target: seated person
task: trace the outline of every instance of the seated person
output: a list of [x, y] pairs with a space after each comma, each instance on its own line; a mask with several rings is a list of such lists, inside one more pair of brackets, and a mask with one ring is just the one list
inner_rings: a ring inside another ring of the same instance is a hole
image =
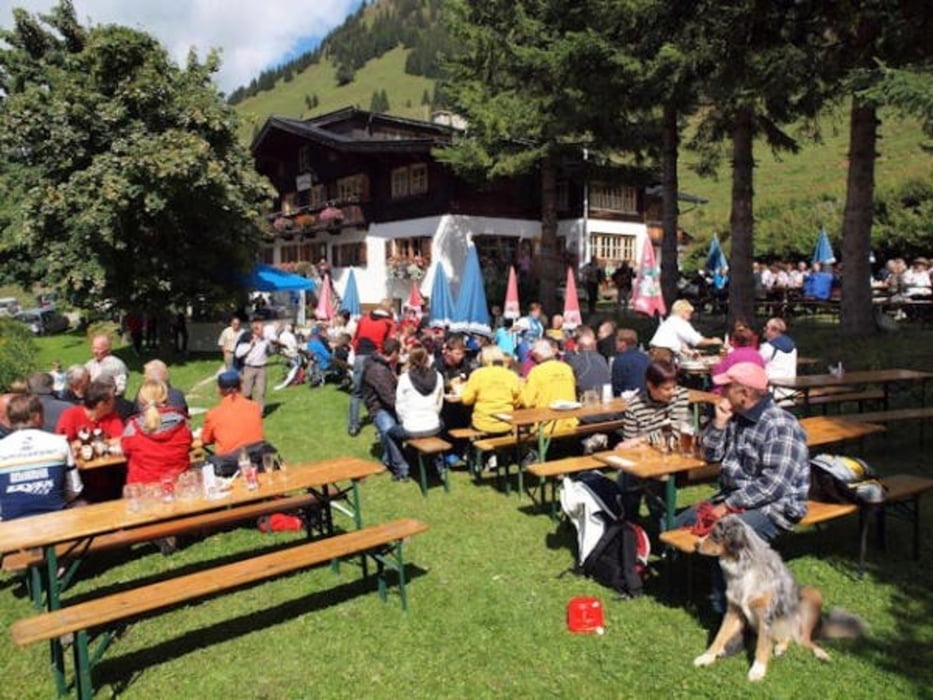
[[409, 465], [398, 442], [392, 438], [392, 431], [398, 429], [398, 418], [396, 412], [396, 397], [398, 382], [395, 369], [400, 353], [400, 343], [394, 338], [387, 338], [383, 343], [380, 351], [373, 352], [365, 362], [361, 382], [362, 397], [379, 437], [382, 448], [382, 463], [393, 475], [393, 481], [407, 481], [410, 473]]
[[312, 327], [310, 337], [306, 345], [306, 350], [314, 359], [319, 369], [323, 372], [327, 372], [331, 366], [331, 361], [333, 353], [324, 336], [320, 327], [316, 325]]
[[[797, 372], [798, 351], [792, 338], [786, 334], [786, 325], [783, 319], [775, 317], [768, 320], [764, 329], [764, 341], [759, 348], [758, 352], [765, 363], [765, 368], [769, 381], [773, 379], [795, 379]], [[792, 403], [795, 394], [795, 390], [788, 388], [775, 387], [773, 393], [776, 401]]]
[[646, 390], [645, 383], [645, 374], [650, 361], [648, 355], [639, 348], [637, 332], [632, 329], [624, 328], [618, 330], [616, 334], [616, 352], [611, 365], [611, 379], [614, 396], [619, 396], [624, 392], [636, 390], [644, 394]]
[[[556, 401], [575, 402], [577, 397], [576, 386], [573, 371], [567, 363], [557, 359], [556, 350], [551, 342], [544, 338], [534, 342], [532, 351], [538, 363], [529, 372], [521, 394], [521, 401], [524, 406], [532, 408], [546, 408]], [[552, 422], [549, 431], [554, 432], [574, 429], [578, 424], [578, 418], [566, 418]]]
[[[754, 344], [757, 337], [748, 327], [739, 327], [732, 333], [731, 342], [732, 348], [712, 370], [712, 375], [723, 374], [732, 366], [740, 362], [750, 362], [764, 368], [765, 364], [763, 358]], [[722, 394], [722, 386], [713, 386], [713, 393]]]
[[[143, 380], [151, 380], [164, 383], [167, 389], [167, 398], [166, 405], [177, 409], [185, 416], [189, 416], [189, 409], [184, 392], [172, 386], [169, 380], [169, 371], [167, 365], [161, 360], [155, 359], [146, 363], [143, 367]], [[135, 402], [136, 408], [136, 412], [140, 412], [146, 407], [140, 402], [138, 394]]]
[[139, 391], [137, 401], [143, 408], [142, 412], [132, 417], [125, 427], [121, 442], [123, 452], [127, 459], [127, 483], [158, 483], [164, 475], [170, 475], [173, 479], [189, 468], [192, 436], [185, 413], [175, 407], [168, 405], [168, 389], [164, 382], [146, 378]]
[[503, 434], [512, 431], [511, 424], [498, 420], [493, 414], [510, 412], [519, 404], [521, 392], [520, 384], [516, 373], [508, 368], [506, 356], [498, 346], [490, 345], [483, 348], [480, 353], [481, 366], [471, 374], [461, 394], [461, 400], [464, 405], [473, 405], [471, 424], [474, 429], [493, 434]]
[[206, 413], [202, 434], [202, 443], [206, 446], [215, 444], [215, 454], [222, 456], [234, 455], [241, 448], [264, 440], [264, 432], [262, 420], [262, 409], [258, 403], [244, 397], [240, 392], [241, 385], [239, 373], [234, 370], [228, 370], [218, 374], [217, 381], [220, 403]]
[[[444, 386], [442, 377], [432, 365], [430, 356], [422, 345], [417, 344], [410, 349], [408, 357], [408, 368], [399, 378], [396, 389], [395, 407], [398, 424], [389, 430], [390, 439], [395, 440], [401, 450], [404, 441], [410, 438], [425, 437], [436, 435], [442, 430], [440, 414], [444, 399]], [[444, 463], [438, 454], [437, 467], [443, 469]]]
[[66, 437], [41, 430], [43, 422], [43, 406], [38, 396], [18, 393], [10, 398], [6, 407], [6, 417], [12, 428], [12, 432], [0, 440], [0, 510], [3, 520], [11, 520], [26, 516], [61, 510], [74, 501], [82, 490], [82, 480], [75, 466], [72, 452]]

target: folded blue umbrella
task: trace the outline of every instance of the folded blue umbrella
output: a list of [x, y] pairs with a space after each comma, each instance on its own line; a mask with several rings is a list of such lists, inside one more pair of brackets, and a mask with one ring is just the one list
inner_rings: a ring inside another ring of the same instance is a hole
[[344, 291], [341, 309], [349, 312], [352, 317], [358, 317], [362, 315], [359, 294], [355, 278], [354, 270], [350, 269], [346, 285]]
[[836, 259], [830, 242], [825, 227], [821, 227], [820, 234], [812, 255], [811, 263], [831, 264], [835, 263]]
[[429, 326], [443, 328], [450, 325], [452, 321], [454, 305], [447, 277], [442, 264], [438, 260], [435, 264], [434, 276], [429, 304]]
[[483, 278], [475, 245], [471, 243], [468, 247], [465, 267], [462, 278], [458, 295], [453, 312], [453, 318], [450, 326], [453, 331], [490, 335], [489, 314], [485, 291]]

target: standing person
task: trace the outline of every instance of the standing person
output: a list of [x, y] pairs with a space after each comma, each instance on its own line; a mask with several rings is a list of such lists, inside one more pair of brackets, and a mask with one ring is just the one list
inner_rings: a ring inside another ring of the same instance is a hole
[[392, 439], [391, 432], [398, 429], [398, 419], [396, 411], [396, 397], [398, 381], [395, 369], [400, 354], [400, 344], [395, 338], [387, 338], [382, 345], [382, 350], [369, 355], [363, 371], [362, 382], [363, 399], [380, 439], [382, 450], [382, 462], [393, 475], [393, 480], [402, 481], [409, 479], [410, 468], [398, 442]]
[[141, 411], [127, 422], [121, 440], [122, 449], [127, 458], [127, 483], [158, 483], [164, 475], [175, 478], [188, 469], [190, 462], [189, 454], [192, 442], [192, 434], [189, 427], [186, 414], [168, 404], [169, 393], [167, 385], [159, 380], [146, 378], [139, 391], [137, 401], [142, 407]]
[[215, 454], [219, 456], [232, 456], [241, 448], [264, 440], [264, 431], [262, 419], [262, 408], [257, 403], [241, 395], [241, 376], [234, 370], [229, 370], [217, 375], [217, 386], [220, 402], [206, 413], [202, 434], [202, 443], [206, 446], [215, 444]]
[[624, 392], [637, 390], [644, 395], [646, 389], [645, 375], [651, 360], [638, 346], [638, 333], [632, 329], [624, 328], [618, 330], [616, 334], [616, 352], [611, 365], [611, 380], [614, 396], [619, 396]]
[[65, 437], [42, 430], [43, 416], [42, 404], [36, 395], [18, 394], [10, 398], [5, 412], [12, 429], [11, 433], [0, 440], [0, 512], [4, 521], [31, 515], [61, 510], [76, 499], [83, 487], [68, 441]]
[[622, 306], [623, 310], [627, 310], [629, 301], [631, 295], [635, 271], [628, 260], [623, 260], [613, 273], [612, 279], [617, 291], [617, 301], [618, 305]]
[[[775, 317], [768, 320], [763, 331], [764, 341], [757, 350], [764, 362], [764, 366], [769, 380], [778, 379], [795, 379], [797, 372], [798, 351], [793, 339], [786, 334], [786, 324], [783, 319]], [[775, 387], [773, 393], [776, 400], [780, 402], [792, 400], [795, 393], [794, 389]]]
[[53, 388], [54, 382], [50, 373], [38, 372], [27, 377], [27, 388], [29, 393], [39, 397], [43, 407], [43, 420], [42, 429], [48, 432], [53, 432], [62, 413], [73, 405], [54, 396]]
[[125, 318], [124, 324], [130, 336], [134, 352], [138, 355], [142, 355], [144, 337], [145, 323], [144, 315], [139, 310], [128, 313]]
[[279, 391], [290, 385], [297, 375], [300, 368], [301, 362], [298, 350], [298, 342], [290, 324], [280, 322], [279, 327], [280, 327], [276, 341], [279, 351], [286, 360], [286, 374], [282, 382], [274, 388]]
[[244, 396], [253, 400], [263, 409], [266, 384], [266, 369], [269, 355], [272, 348], [271, 342], [264, 336], [263, 321], [260, 317], [252, 317], [249, 332], [242, 334], [234, 350], [235, 359], [242, 365], [242, 392]]
[[659, 326], [650, 343], [652, 349], [660, 349], [669, 351], [674, 357], [684, 354], [691, 354], [693, 347], [719, 345], [723, 342], [718, 338], [706, 338], [689, 323], [695, 309], [690, 302], [684, 299], [673, 302], [670, 315]]
[[596, 307], [599, 297], [599, 292], [600, 286], [605, 278], [605, 273], [597, 257], [593, 257], [589, 262], [585, 264], [581, 270], [581, 280], [586, 291], [587, 295], [588, 314], [591, 316], [595, 313]]
[[[712, 498], [711, 515], [717, 519], [733, 511], [760, 536], [768, 542], [782, 532], [792, 530], [805, 514], [810, 475], [810, 468], [805, 434], [796, 418], [776, 405], [768, 392], [768, 379], [764, 368], [751, 363], [739, 363], [729, 368], [727, 373], [713, 376], [713, 383], [725, 387], [723, 398], [715, 406], [714, 418], [699, 440], [707, 462], [720, 462], [719, 493]], [[714, 568], [712, 604], [715, 613], [725, 612], [725, 588], [717, 559]], [[692, 507], [681, 513], [676, 520], [676, 527], [693, 525], [697, 519], [696, 507]]]
[[111, 341], [108, 335], [100, 334], [93, 337], [91, 347], [93, 358], [84, 364], [88, 371], [90, 380], [94, 381], [104, 374], [113, 377], [116, 384], [117, 393], [121, 394], [125, 391], [128, 375], [127, 367], [123, 361], [111, 353]]
[[218, 339], [217, 344], [221, 351], [225, 370], [233, 368], [234, 350], [241, 334], [242, 334], [241, 323], [239, 316], [235, 315], [231, 317], [229, 324], [228, 324], [221, 333]]
[[529, 342], [533, 342], [543, 337], [545, 329], [542, 317], [543, 311], [541, 304], [537, 302], [532, 302], [529, 306], [529, 314], [523, 319], [527, 325], [527, 335]]
[[349, 407], [347, 431], [350, 436], [357, 436], [360, 431], [360, 406], [363, 401], [362, 378], [366, 362], [371, 354], [382, 351], [383, 343], [395, 334], [395, 325], [389, 300], [383, 300], [379, 306], [366, 315], [360, 318], [352, 342], [354, 354], [353, 373], [353, 387]]
[[189, 336], [187, 328], [187, 315], [183, 312], [178, 312], [174, 317], [172, 328], [175, 349], [177, 353], [186, 356], [187, 352]]

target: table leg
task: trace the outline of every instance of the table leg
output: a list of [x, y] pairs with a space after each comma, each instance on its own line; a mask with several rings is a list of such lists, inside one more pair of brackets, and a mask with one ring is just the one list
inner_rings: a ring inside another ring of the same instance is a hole
[[676, 480], [673, 475], [669, 475], [666, 482], [665, 497], [665, 530], [673, 529], [676, 506]]

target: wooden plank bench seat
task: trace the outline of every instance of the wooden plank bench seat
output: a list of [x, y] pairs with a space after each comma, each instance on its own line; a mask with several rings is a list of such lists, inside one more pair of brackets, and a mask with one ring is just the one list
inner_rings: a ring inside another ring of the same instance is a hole
[[[877, 389], [871, 389], [862, 391], [849, 391], [816, 395], [811, 394], [809, 401], [809, 406], [822, 407], [824, 413], [826, 412], [826, 408], [831, 405], [840, 405], [846, 403], [858, 403], [860, 412], [866, 402], [883, 401], [885, 397], [884, 391]], [[797, 406], [805, 406], [804, 402], [802, 398], [795, 402]]]
[[[476, 460], [480, 460], [482, 453], [508, 448], [516, 448], [520, 445], [534, 444], [538, 440], [536, 431], [529, 431], [521, 434], [517, 440], [514, 432], [498, 436], [484, 438], [473, 442], [474, 448], [477, 452]], [[580, 437], [597, 433], [607, 433], [622, 429], [623, 420], [612, 420], [595, 423], [580, 423], [572, 429], [554, 431], [548, 434], [550, 440]], [[523, 474], [524, 470], [516, 454], [517, 470], [519, 484], [519, 496], [524, 490]], [[506, 461], [505, 466], [506, 493], [510, 493], [509, 478], [509, 470], [510, 462]]]
[[[319, 504], [319, 500], [315, 494], [301, 494], [293, 496], [268, 500], [123, 530], [96, 537], [92, 539], [69, 542], [56, 546], [56, 553], [60, 561], [93, 553], [122, 548], [162, 538], [204, 530], [214, 529], [278, 512], [309, 508]], [[8, 554], [3, 557], [2, 567], [5, 572], [16, 573], [25, 571], [28, 567], [41, 564], [43, 560], [42, 551], [35, 550]]]
[[540, 491], [539, 505], [544, 508], [548, 502], [547, 493], [547, 485], [551, 486], [550, 492], [551, 516], [552, 520], [556, 519], [557, 511], [557, 490], [558, 480], [564, 475], [593, 469], [600, 470], [606, 468], [605, 463], [590, 455], [583, 455], [564, 458], [541, 463], [535, 463], [528, 466], [527, 471], [538, 479]]
[[[416, 451], [418, 460], [420, 487], [423, 496], [427, 497], [427, 473], [424, 458], [442, 455], [452, 449], [452, 444], [435, 435], [430, 437], [412, 438], [406, 440], [406, 445]], [[449, 492], [449, 478], [447, 466], [439, 471], [445, 492]]]
[[859, 422], [884, 423], [893, 421], [912, 420], [923, 420], [933, 418], [933, 406], [911, 408], [893, 409], [882, 411], [875, 411], [853, 414], [847, 414], [841, 415], [838, 417]]
[[[281, 576], [340, 558], [358, 555], [372, 555], [379, 564], [378, 576], [380, 597], [386, 599], [385, 567], [389, 567], [397, 572], [400, 597], [403, 610], [407, 608], [402, 541], [429, 529], [424, 522], [412, 519], [401, 519], [260, 555], [194, 573], [173, 577], [154, 583], [100, 597], [17, 621], [11, 627], [12, 640], [22, 646], [75, 634], [73, 648], [78, 698], [92, 697], [91, 668], [93, 662], [88, 649], [88, 634], [91, 629], [103, 628], [168, 609], [181, 603], [235, 590], [241, 587]], [[391, 560], [385, 556], [387, 549], [392, 555]]]

